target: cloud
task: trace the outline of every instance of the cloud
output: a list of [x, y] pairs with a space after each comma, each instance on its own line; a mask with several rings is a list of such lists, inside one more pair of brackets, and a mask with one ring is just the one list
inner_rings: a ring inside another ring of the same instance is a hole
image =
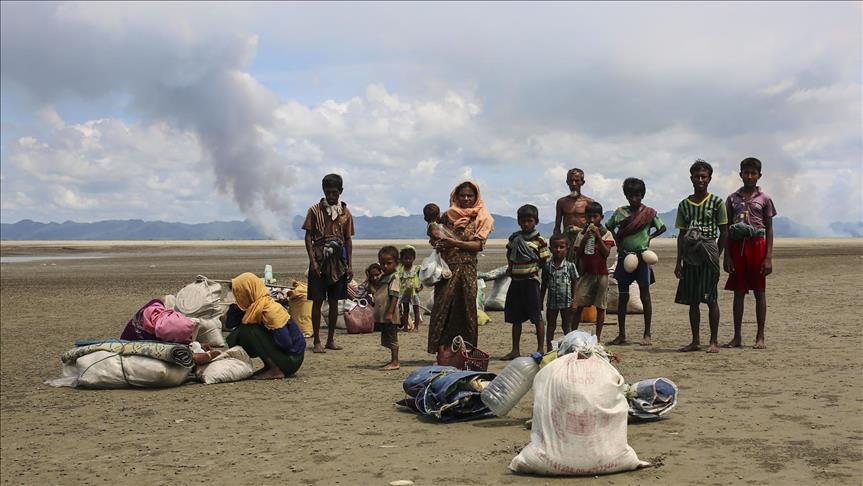
[[[461, 178], [478, 178], [488, 206], [496, 213], [511, 214], [524, 202], [538, 204], [543, 221], [553, 219], [554, 201], [566, 192], [565, 170], [576, 165], [586, 171], [585, 191], [610, 209], [625, 202], [619, 187], [628, 175], [647, 181], [647, 202], [660, 210], [672, 209], [691, 190], [687, 168], [696, 157], [710, 161], [716, 170], [711, 190], [722, 195], [738, 187], [737, 164], [745, 156], [757, 156], [766, 164], [762, 186], [774, 195], [780, 213], [814, 226], [860, 217], [863, 149], [860, 4], [695, 4], [546, 4], [539, 9], [520, 4], [256, 4], [240, 7], [229, 4], [5, 4], [1, 6], [3, 99], [27, 100], [34, 123], [3, 117], [3, 217], [50, 214], [18, 197], [62, 188], [95, 206], [51, 209], [91, 219], [107, 213], [140, 215], [148, 206], [135, 190], [151, 195], [160, 188], [170, 196], [152, 210], [163, 214], [176, 204], [184, 218], [204, 218], [208, 201], [216, 199], [221, 213], [241, 211], [277, 236], [290, 233], [289, 217], [320, 198], [320, 177], [331, 171], [345, 175], [345, 199], [357, 215], [417, 213], [426, 202], [446, 203], [451, 187]], [[71, 99], [88, 105], [94, 113], [82, 118], [67, 115], [63, 108]], [[826, 217], [811, 218], [813, 209]]]

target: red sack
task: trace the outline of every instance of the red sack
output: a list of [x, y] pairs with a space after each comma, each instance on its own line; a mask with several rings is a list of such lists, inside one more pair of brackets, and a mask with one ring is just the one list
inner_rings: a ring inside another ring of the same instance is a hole
[[355, 304], [349, 310], [346, 305], [344, 312], [344, 320], [347, 332], [351, 334], [366, 333], [370, 333], [374, 331], [374, 313], [373, 306], [369, 304], [366, 299], [356, 299], [348, 302]]
[[452, 366], [462, 370], [481, 371], [487, 371], [490, 355], [480, 350], [469, 343], [465, 342], [461, 336], [456, 336], [453, 340], [451, 347], [438, 351], [437, 358], [437, 364], [445, 366]]

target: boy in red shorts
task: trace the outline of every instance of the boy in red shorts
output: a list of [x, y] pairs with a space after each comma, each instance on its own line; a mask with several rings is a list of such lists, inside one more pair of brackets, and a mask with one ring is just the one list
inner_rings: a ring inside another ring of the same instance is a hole
[[762, 175], [761, 171], [762, 165], [758, 159], [750, 157], [740, 162], [740, 176], [744, 185], [726, 199], [726, 206], [730, 225], [727, 251], [725, 252], [724, 267], [729, 276], [724, 289], [734, 291], [733, 308], [734, 337], [725, 347], [742, 347], [742, 336], [741, 331], [745, 297], [750, 289], [755, 293], [757, 329], [755, 349], [766, 349], [765, 338], [766, 308], [766, 276], [772, 272], [773, 240], [772, 218], [777, 214], [772, 200], [768, 195], [761, 191], [757, 184]]

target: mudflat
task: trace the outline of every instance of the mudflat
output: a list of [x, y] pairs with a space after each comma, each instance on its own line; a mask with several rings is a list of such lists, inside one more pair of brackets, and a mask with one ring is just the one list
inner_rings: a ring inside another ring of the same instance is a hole
[[[653, 462], [654, 467], [626, 473], [573, 480], [513, 475], [506, 466], [531, 438], [525, 423], [531, 416], [533, 396], [527, 395], [508, 417], [442, 425], [397, 409], [392, 403], [403, 397], [401, 382], [409, 372], [434, 360], [426, 351], [426, 331], [400, 334], [402, 369], [391, 373], [377, 370], [389, 358], [377, 335], [337, 335], [345, 350], [307, 355], [297, 376], [284, 380], [211, 385], [191, 384], [172, 389], [95, 391], [48, 387], [43, 382], [60, 374], [60, 355], [79, 338], [115, 338], [132, 314], [151, 298], [176, 291], [200, 274], [223, 280], [246, 271], [259, 273], [270, 263], [280, 283], [301, 277], [307, 265], [301, 242], [2, 242], [0, 276], [0, 476], [3, 484], [237, 484], [382, 485], [405, 478], [419, 485], [460, 484], [749, 484], [860, 484], [863, 479], [863, 424], [861, 280], [863, 273], [863, 240], [776, 240], [774, 274], [768, 278], [767, 350], [754, 350], [754, 298], [747, 298], [743, 349], [724, 349], [718, 354], [676, 352], [690, 337], [687, 308], [674, 303], [674, 240], [664, 238], [653, 245], [660, 258], [652, 291], [654, 306], [653, 347], [613, 346], [624, 360], [618, 367], [628, 382], [663, 375], [679, 385], [680, 403], [664, 421], [629, 425], [629, 442], [641, 458]], [[480, 348], [499, 358], [509, 350], [510, 332], [501, 312], [491, 312], [492, 322], [480, 328]], [[731, 339], [731, 293], [720, 290], [721, 343]], [[380, 243], [355, 242], [355, 271], [375, 260]], [[481, 272], [505, 263], [501, 242], [492, 242], [479, 260]], [[636, 343], [643, 328], [640, 315], [628, 318], [627, 336]], [[535, 347], [535, 335], [526, 325], [521, 347], [524, 354]], [[507, 363], [493, 358], [489, 370], [500, 371]], [[427, 243], [417, 244], [420, 259], [430, 252]], [[613, 324], [603, 331], [605, 340], [617, 336]], [[702, 323], [702, 343], [708, 342], [707, 322]]]

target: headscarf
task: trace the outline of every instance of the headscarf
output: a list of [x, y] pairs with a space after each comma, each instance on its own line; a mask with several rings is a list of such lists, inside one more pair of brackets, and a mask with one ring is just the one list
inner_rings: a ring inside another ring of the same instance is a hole
[[280, 304], [274, 301], [260, 278], [250, 272], [246, 272], [231, 280], [231, 288], [237, 304], [240, 309], [245, 311], [242, 321], [243, 324], [256, 324], [261, 323], [269, 330], [279, 329], [285, 326], [290, 317], [289, 312]]
[[[479, 186], [475, 181], [465, 180], [456, 185], [450, 196], [450, 207], [446, 212], [446, 216], [455, 228], [463, 228], [467, 226], [472, 218], [475, 218], [476, 228], [476, 236], [485, 241], [494, 229], [493, 225], [494, 221], [491, 215], [484, 205], [481, 195]], [[462, 208], [458, 206], [456, 190], [465, 183], [471, 185], [476, 193], [476, 200], [472, 208]]]

